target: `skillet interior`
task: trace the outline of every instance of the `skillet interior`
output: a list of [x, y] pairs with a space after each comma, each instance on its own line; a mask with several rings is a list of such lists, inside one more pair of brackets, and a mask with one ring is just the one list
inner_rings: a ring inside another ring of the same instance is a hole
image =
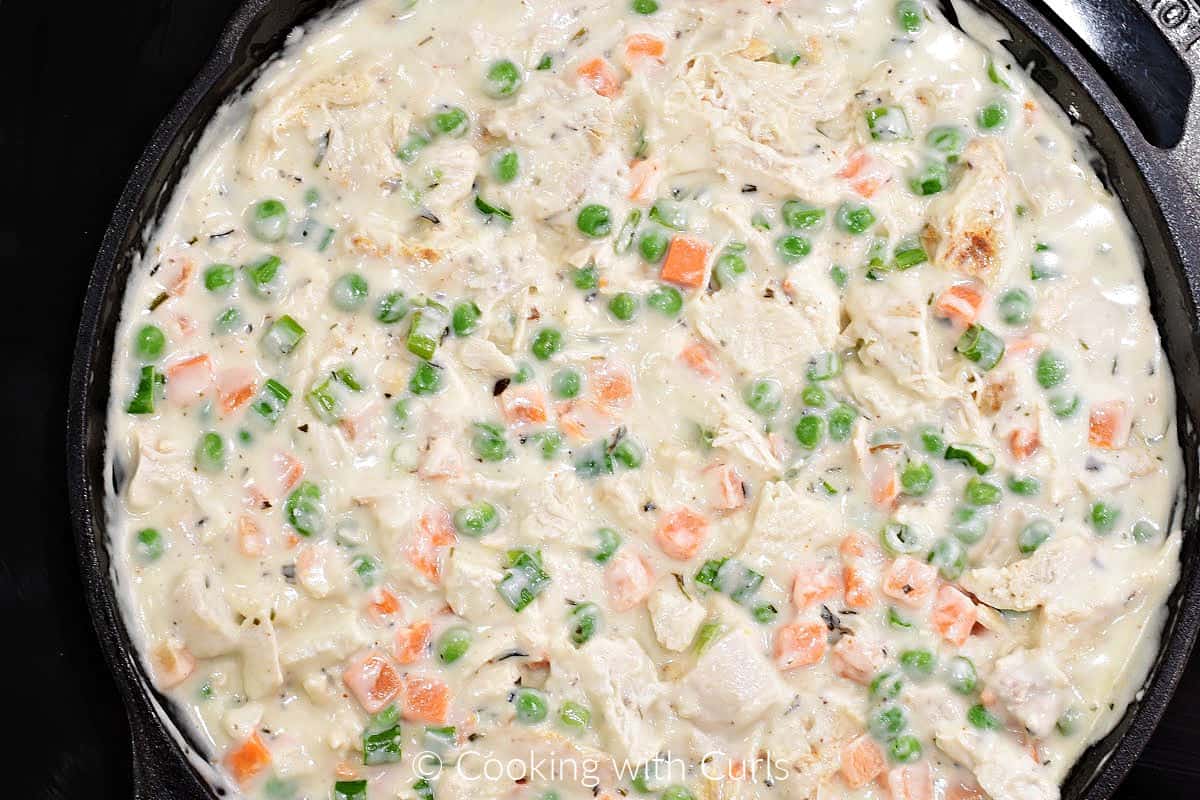
[[[1032, 76], [1055, 100], [1092, 131], [1092, 142], [1101, 159], [1095, 166], [1121, 200], [1141, 240], [1153, 310], [1176, 383], [1180, 438], [1185, 460], [1186, 488], [1176, 509], [1185, 532], [1181, 577], [1169, 601], [1171, 610], [1161, 649], [1140, 701], [1131, 706], [1113, 732], [1085, 752], [1062, 786], [1064, 799], [1110, 797], [1146, 743], [1167, 704], [1184, 667], [1200, 622], [1200, 467], [1197, 462], [1200, 409], [1200, 337], [1196, 330], [1196, 298], [1200, 296], [1200, 251], [1195, 224], [1200, 202], [1180, 177], [1200, 138], [1195, 119], [1173, 154], [1150, 146], [1095, 67], [1040, 10], [1020, 0], [978, 0], [978, 5], [1010, 31], [1010, 48], [1018, 63], [1032, 65]], [[209, 63], [157, 130], [125, 188], [98, 255], [85, 302], [73, 368], [68, 431], [71, 500], [83, 578], [97, 632], [125, 700], [131, 724], [137, 798], [211, 798], [197, 767], [186, 759], [176, 741], [195, 751], [171, 719], [156, 714], [156, 705], [170, 706], [145, 680], [120, 613], [111, 577], [104, 512], [104, 451], [113, 341], [132, 260], [142, 245], [141, 232], [156, 223], [182, 173], [191, 150], [219, 105], [278, 50], [289, 30], [332, 4], [326, 0], [248, 0], [230, 21]], [[1149, 34], [1159, 35], [1143, 17]], [[1109, 23], [1096, 17], [1097, 28]]]

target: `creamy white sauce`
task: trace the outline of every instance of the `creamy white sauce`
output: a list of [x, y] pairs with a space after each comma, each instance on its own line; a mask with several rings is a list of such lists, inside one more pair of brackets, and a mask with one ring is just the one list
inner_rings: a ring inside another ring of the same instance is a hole
[[[438, 800], [663, 792], [630, 773], [657, 757], [671, 764], [667, 798], [1049, 798], [1084, 747], [1112, 728], [1149, 670], [1178, 568], [1179, 532], [1171, 515], [1181, 476], [1171, 377], [1150, 315], [1135, 238], [1120, 207], [1090, 170], [1082, 136], [994, 43], [994, 25], [963, 8], [974, 41], [919, 5], [909, 32], [893, 2], [672, 3], [643, 15], [627, 3], [361, 1], [306, 29], [207, 130], [131, 281], [117, 344], [108, 458], [121, 487], [110, 499], [116, 575], [128, 620], [156, 685], [173, 700], [229, 788], [250, 797], [420, 797], [432, 749], [444, 764], [427, 786]], [[594, 603], [595, 629], [576, 642], [582, 603]], [[494, 508], [480, 536], [461, 509]], [[519, 86], [503, 94], [502, 60], [512, 60]], [[452, 664], [441, 659], [454, 638], [469, 645]]]

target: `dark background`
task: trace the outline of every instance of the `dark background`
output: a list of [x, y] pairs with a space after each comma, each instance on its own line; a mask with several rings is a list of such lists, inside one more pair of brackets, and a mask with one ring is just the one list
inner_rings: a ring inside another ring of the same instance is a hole
[[[80, 305], [94, 254], [125, 179], [152, 131], [201, 66], [237, 0], [128, 0], [112, 3], [52, 3], [45, 0], [0, 0], [0, 266], [0, 325], [9, 359], [0, 402], [0, 442], [9, 477], [0, 482], [6, 510], [0, 531], [0, 640], [9, 650], [0, 654], [0, 692], [4, 698], [4, 796], [15, 798], [130, 798], [129, 733], [118, 697], [96, 643], [80, 585], [66, 506], [64, 419], [69, 366]], [[1200, 796], [1200, 661], [1196, 659], [1163, 722], [1118, 796], [1125, 799], [1181, 800]]]

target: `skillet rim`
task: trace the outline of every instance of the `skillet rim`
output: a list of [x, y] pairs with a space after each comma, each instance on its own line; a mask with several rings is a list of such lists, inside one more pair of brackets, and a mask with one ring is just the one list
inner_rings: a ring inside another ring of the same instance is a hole
[[[171, 714], [160, 715], [155, 707], [167, 700], [150, 685], [122, 616], [109, 563], [103, 506], [107, 489], [102, 454], [89, 453], [89, 433], [98, 428], [103, 443], [111, 372], [111, 351], [122, 298], [113, 310], [110, 287], [127, 279], [126, 266], [143, 245], [142, 231], [157, 222], [178, 177], [164, 162], [173, 148], [180, 148], [184, 164], [212, 118], [211, 111], [193, 119], [207, 104], [214, 111], [277, 54], [288, 30], [348, 0], [290, 0], [285, 23], [272, 34], [265, 55], [247, 41], [263, 25], [273, 0], [245, 0], [230, 18], [204, 66], [157, 127], [133, 167], [115, 207], [89, 274], [71, 366], [66, 427], [70, 512], [81, 576], [93, 625], [129, 718], [134, 755], [135, 793], [139, 797], [156, 785], [178, 793], [182, 787], [162, 782], [162, 755], [185, 756], [195, 749]], [[1158, 231], [1136, 231], [1140, 241], [1152, 236], [1174, 255], [1170, 269], [1186, 282], [1185, 297], [1194, 312], [1200, 291], [1184, 213], [1197, 210], [1197, 202], [1167, 166], [1152, 163], [1156, 149], [1147, 144], [1105, 80], [1033, 0], [970, 0], [1011, 32], [1014, 25], [1054, 55], [1045, 67], [1056, 73], [1067, 73], [1100, 110], [1103, 124], [1112, 130], [1143, 185], [1144, 192], [1158, 204], [1150, 214], [1163, 223]], [[1185, 560], [1181, 549], [1181, 573], [1170, 599], [1160, 647], [1139, 695], [1108, 736], [1088, 748], [1063, 782], [1064, 794], [1098, 800], [1111, 797], [1148, 742], [1177, 687], [1200, 626], [1200, 552]], [[195, 764], [185, 763], [195, 786], [186, 788], [197, 797], [215, 797]], [[1090, 775], [1076, 775], [1085, 758], [1119, 732]], [[216, 98], [215, 89], [240, 70], [246, 73]], [[1156, 326], [1166, 348], [1165, 321], [1155, 312]], [[1195, 501], [1194, 475], [1188, 474], [1186, 492]], [[111, 323], [114, 330], [100, 339], [102, 323]], [[1190, 422], [1177, 399], [1179, 421]], [[1079, 792], [1067, 791], [1077, 780], [1084, 782]], [[1112, 189], [1129, 215], [1125, 196]], [[1185, 430], [1175, 432], [1185, 448]], [[100, 460], [99, 475], [93, 474], [97, 456]], [[1115, 154], [1100, 152], [1106, 163]], [[1151, 267], [1142, 263], [1148, 281]], [[1194, 525], [1189, 537], [1200, 535]]]

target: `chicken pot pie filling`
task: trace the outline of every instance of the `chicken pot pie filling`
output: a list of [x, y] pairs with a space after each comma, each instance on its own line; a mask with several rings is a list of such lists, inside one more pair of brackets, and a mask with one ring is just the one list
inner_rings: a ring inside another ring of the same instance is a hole
[[1181, 538], [1172, 514], [1181, 471], [1171, 375], [1160, 347], [1129, 222], [1093, 171], [1082, 137], [1018, 67], [914, 0], [783, 2], [361, 0], [295, 34], [282, 55], [210, 125], [131, 279], [116, 349], [109, 431], [111, 538], [126, 614], [150, 675], [231, 792], [254, 798], [555, 800], [559, 798], [1005, 800], [1053, 798], [1076, 757], [1119, 719], [1151, 664]]

